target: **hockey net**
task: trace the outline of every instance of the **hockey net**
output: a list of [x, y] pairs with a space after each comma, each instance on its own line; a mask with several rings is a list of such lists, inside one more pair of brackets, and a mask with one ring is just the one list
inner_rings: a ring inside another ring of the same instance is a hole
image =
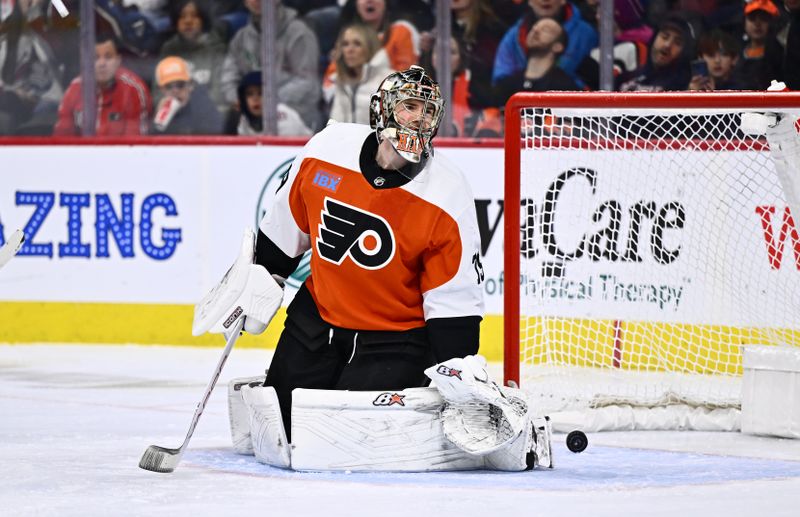
[[[536, 412], [552, 414], [556, 427], [580, 426], [586, 429], [639, 428], [737, 428], [736, 410], [741, 406], [742, 347], [750, 344], [800, 346], [800, 236], [790, 208], [800, 191], [800, 93], [763, 93], [627, 94], [583, 93], [516, 94], [509, 102], [506, 113], [505, 274], [507, 279], [505, 295], [505, 378], [518, 381]], [[741, 130], [743, 113], [779, 112], [783, 135], [750, 135]], [[657, 422], [650, 417], [679, 407], [700, 410], [698, 426], [675, 414]], [[724, 414], [720, 425], [704, 423], [713, 414]]]

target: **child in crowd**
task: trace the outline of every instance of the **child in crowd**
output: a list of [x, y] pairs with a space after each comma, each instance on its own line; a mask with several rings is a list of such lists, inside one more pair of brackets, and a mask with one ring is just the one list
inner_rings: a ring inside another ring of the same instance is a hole
[[[284, 6], [280, 3], [276, 3], [276, 21], [277, 25], [275, 43], [276, 51], [270, 71], [274, 74], [278, 100], [290, 107], [300, 115], [307, 126], [314, 128], [318, 127], [320, 116], [318, 104], [321, 96], [321, 86], [318, 73], [319, 61], [319, 45], [316, 36], [306, 23], [298, 17], [296, 11]], [[243, 0], [250, 14], [250, 21], [231, 40], [221, 71], [221, 83], [225, 101], [239, 111], [237, 90], [242, 78], [249, 72], [261, 70], [262, 33], [261, 28], [261, 0]]]
[[715, 29], [701, 37], [698, 47], [700, 58], [706, 63], [707, 75], [701, 74], [693, 75], [689, 84], [689, 90], [742, 90], [747, 89], [735, 72], [740, 52], [739, 44], [731, 35], [718, 29]]
[[[243, 136], [254, 136], [263, 134], [263, 121], [262, 117], [263, 103], [263, 96], [262, 77], [260, 71], [246, 73], [238, 87], [237, 91], [241, 113], [235, 128], [236, 129], [225, 133]], [[279, 136], [309, 136], [314, 134], [305, 124], [296, 111], [284, 104], [280, 103], [277, 106], [277, 130]]]

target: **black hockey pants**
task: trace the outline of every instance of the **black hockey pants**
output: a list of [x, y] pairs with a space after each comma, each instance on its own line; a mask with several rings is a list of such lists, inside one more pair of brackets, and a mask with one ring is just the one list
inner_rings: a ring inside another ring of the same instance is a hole
[[284, 328], [268, 371], [265, 384], [274, 387], [277, 393], [287, 437], [291, 442], [291, 393], [294, 388], [333, 389], [360, 391], [377, 390], [400, 390], [405, 388], [427, 386], [428, 380], [423, 370], [435, 363], [424, 327], [401, 332], [373, 331], [359, 331], [333, 327], [323, 320], [309, 292], [304, 284], [288, 307]]

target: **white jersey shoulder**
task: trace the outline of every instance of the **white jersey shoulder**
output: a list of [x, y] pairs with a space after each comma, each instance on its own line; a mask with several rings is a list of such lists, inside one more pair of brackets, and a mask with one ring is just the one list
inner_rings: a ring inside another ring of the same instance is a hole
[[421, 198], [439, 207], [456, 220], [467, 210], [474, 211], [474, 197], [468, 180], [457, 166], [439, 151], [435, 151], [433, 157], [429, 159], [424, 171], [413, 180], [406, 184], [403, 188]]
[[305, 146], [304, 159], [316, 159], [327, 162], [340, 167], [355, 171], [360, 171], [359, 161], [360, 151], [367, 136], [375, 132], [370, 126], [352, 123], [332, 123], [314, 136]]

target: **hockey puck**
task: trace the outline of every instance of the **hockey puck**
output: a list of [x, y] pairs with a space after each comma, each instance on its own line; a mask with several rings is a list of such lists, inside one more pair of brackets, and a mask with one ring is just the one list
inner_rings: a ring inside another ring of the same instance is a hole
[[584, 432], [576, 430], [571, 432], [567, 435], [566, 444], [569, 450], [574, 453], [579, 453], [583, 451], [587, 448], [588, 444], [588, 438]]

